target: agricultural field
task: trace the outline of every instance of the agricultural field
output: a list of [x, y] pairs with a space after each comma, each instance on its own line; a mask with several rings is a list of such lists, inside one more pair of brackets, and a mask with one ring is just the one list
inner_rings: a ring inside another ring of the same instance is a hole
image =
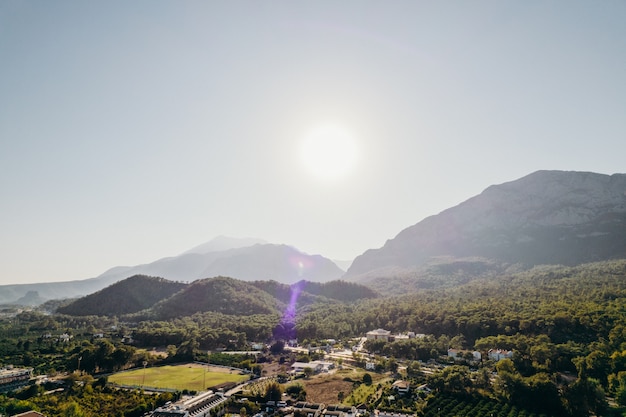
[[[303, 385], [307, 393], [307, 400], [311, 402], [334, 403], [341, 403], [355, 405], [365, 402], [369, 395], [375, 395], [377, 384], [385, 381], [389, 378], [383, 375], [372, 373], [370, 375], [373, 379], [372, 385], [362, 384], [363, 375], [368, 372], [349, 370], [343, 370], [329, 375], [325, 374], [318, 375], [311, 378], [298, 380], [298, 383]], [[338, 395], [341, 391], [343, 395], [341, 400]]]
[[537, 414], [520, 409], [507, 403], [498, 402], [486, 399], [474, 398], [469, 397], [465, 398], [460, 397], [456, 398], [452, 396], [440, 395], [429, 401], [424, 413], [424, 417], [436, 417], [449, 415], [458, 416], [493, 417], [549, 417], [545, 414]]
[[174, 366], [170, 365], [121, 372], [109, 376], [108, 381], [115, 384], [138, 387], [179, 390], [201, 391], [226, 385], [245, 381], [249, 379], [249, 375], [243, 375], [238, 372], [223, 368], [211, 366], [206, 366], [198, 364], [186, 364]]

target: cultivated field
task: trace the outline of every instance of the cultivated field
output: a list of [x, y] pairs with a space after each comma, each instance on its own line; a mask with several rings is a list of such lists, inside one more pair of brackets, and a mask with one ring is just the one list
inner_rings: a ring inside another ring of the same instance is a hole
[[308, 379], [300, 379], [295, 382], [303, 385], [307, 393], [307, 400], [311, 402], [318, 402], [334, 404], [340, 403], [338, 396], [338, 392], [344, 392], [344, 398], [343, 403], [348, 404], [357, 405], [364, 402], [369, 395], [374, 395], [376, 391], [376, 384], [387, 381], [388, 377], [375, 373], [371, 373], [373, 384], [369, 386], [362, 384], [355, 390], [355, 385], [352, 381], [362, 381], [363, 376], [366, 372], [350, 370], [345, 369], [332, 374], [321, 374]]
[[164, 389], [201, 391], [229, 384], [241, 382], [249, 379], [249, 375], [242, 375], [237, 371], [231, 371], [228, 369], [197, 364], [184, 364], [186, 365], [151, 367], [152, 368], [139, 369], [117, 373], [108, 377], [108, 381], [115, 384], [140, 387]]

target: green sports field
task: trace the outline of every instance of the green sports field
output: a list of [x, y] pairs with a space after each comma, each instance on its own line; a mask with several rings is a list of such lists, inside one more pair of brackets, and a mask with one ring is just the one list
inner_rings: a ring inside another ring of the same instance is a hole
[[195, 364], [185, 364], [187, 365], [167, 366], [162, 366], [121, 372], [109, 376], [108, 381], [116, 384], [149, 388], [202, 391], [218, 386], [225, 383], [238, 383], [249, 379], [248, 375], [241, 375], [236, 371], [230, 371], [226, 369]]

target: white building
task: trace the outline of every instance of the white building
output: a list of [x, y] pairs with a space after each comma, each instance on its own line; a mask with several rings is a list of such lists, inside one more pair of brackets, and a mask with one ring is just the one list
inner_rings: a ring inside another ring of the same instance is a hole
[[366, 333], [366, 336], [368, 340], [383, 340], [388, 341], [391, 337], [391, 331], [389, 331], [382, 329], [375, 329], [377, 330], [370, 331]]
[[329, 371], [329, 370], [334, 368], [334, 363], [325, 361], [313, 361], [309, 362], [295, 362], [291, 365], [292, 373], [296, 374], [304, 372], [304, 369], [308, 368], [312, 369], [314, 373], [325, 372]]
[[493, 349], [488, 350], [488, 355], [489, 359], [493, 360], [498, 361], [502, 359], [509, 359], [513, 357], [513, 352], [509, 350]]
[[16, 368], [9, 366], [5, 368], [0, 368], [0, 392], [7, 392], [15, 390], [27, 385], [32, 377], [33, 368]]

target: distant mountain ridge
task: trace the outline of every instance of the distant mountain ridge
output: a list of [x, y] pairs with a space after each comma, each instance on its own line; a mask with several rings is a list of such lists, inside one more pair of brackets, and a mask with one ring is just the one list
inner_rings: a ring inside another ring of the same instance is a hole
[[163, 258], [148, 264], [131, 267], [118, 267], [104, 273], [100, 277], [110, 279], [115, 276], [118, 280], [134, 275], [146, 275], [157, 276], [172, 280], [189, 281], [222, 275], [249, 281], [263, 279], [272, 279], [285, 283], [291, 283], [303, 279], [314, 281], [328, 281], [340, 278], [344, 272], [331, 261], [320, 255], [308, 255], [291, 246], [274, 244], [256, 244], [252, 246], [234, 248], [204, 253], [186, 252], [178, 256]]
[[368, 250], [354, 260], [346, 275], [357, 280], [359, 276], [380, 277], [391, 276], [416, 270], [438, 258], [447, 257], [453, 259], [475, 258], [510, 264], [520, 264], [528, 267], [544, 264], [575, 265], [590, 262], [626, 257], [626, 174], [607, 175], [587, 172], [538, 171], [518, 180], [489, 187], [479, 195], [403, 230], [394, 239], [388, 240], [382, 248]]
[[[158, 276], [171, 280], [188, 282], [210, 277], [227, 276], [248, 281], [270, 280], [289, 285], [302, 280], [324, 282], [341, 278], [368, 284], [375, 290], [388, 293], [409, 288], [425, 288], [462, 282], [470, 277], [488, 277], [511, 268], [525, 269], [537, 265], [574, 265], [605, 260], [626, 258], [626, 174], [607, 175], [587, 172], [538, 171], [517, 180], [488, 187], [481, 194], [403, 230], [381, 248], [368, 250], [353, 261], [346, 274], [333, 262], [319, 255], [307, 255], [290, 246], [262, 243], [257, 239], [237, 239], [220, 237], [175, 256], [161, 259], [145, 265], [115, 267], [92, 279], [67, 282], [0, 286], [0, 303], [9, 303], [19, 299], [30, 302], [40, 299], [32, 296], [23, 298], [28, 291], [36, 291], [41, 299], [75, 298], [92, 293], [132, 275]], [[383, 282], [391, 277], [403, 280], [408, 285], [399, 285]]]
[[208, 253], [253, 246], [259, 244], [267, 244], [268, 242], [264, 240], [255, 238], [236, 238], [220, 235], [207, 242], [194, 247], [184, 252], [183, 254], [195, 253], [198, 254], [204, 254]]
[[291, 246], [265, 243], [260, 239], [245, 238], [241, 239], [220, 236], [204, 244], [199, 245], [177, 256], [163, 258], [147, 264], [132, 266], [120, 266], [112, 268], [95, 278], [65, 282], [0, 286], [0, 303], [11, 303], [22, 297], [29, 291], [37, 291], [42, 300], [65, 298], [74, 298], [90, 294], [116, 282], [135, 275], [158, 276], [169, 280], [189, 282], [204, 278], [219, 276], [229, 276], [248, 281], [270, 279], [289, 284], [301, 280], [325, 282], [340, 278], [345, 272], [330, 260], [320, 255], [308, 255]]

